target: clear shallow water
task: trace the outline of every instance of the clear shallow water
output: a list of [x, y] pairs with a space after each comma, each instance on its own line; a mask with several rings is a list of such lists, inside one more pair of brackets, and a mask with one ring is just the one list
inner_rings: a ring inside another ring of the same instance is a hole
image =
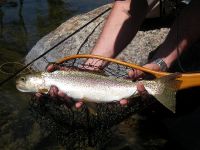
[[[73, 16], [90, 10], [104, 4], [108, 2], [108, 0], [103, 0], [95, 2], [91, 0], [85, 0], [81, 1], [77, 0], [24, 0], [19, 0], [17, 1], [13, 1], [2, 6], [0, 10], [0, 19], [1, 27], [0, 29], [1, 45], [6, 48], [13, 48], [13, 51], [16, 50], [20, 53], [25, 54], [35, 43], [39, 38], [43, 36], [55, 28], [67, 19]], [[7, 45], [11, 43], [13, 45]]]
[[[42, 37], [57, 27], [63, 22], [71, 17], [80, 13], [86, 12], [97, 7], [110, 2], [107, 0], [100, 0], [96, 1], [90, 0], [13, 0], [11, 1], [7, 0], [7, 3], [0, 2], [0, 65], [7, 62], [19, 61], [23, 59], [23, 58], [35, 43]], [[50, 139], [46, 138], [41, 134], [42, 132], [39, 126], [33, 119], [28, 108], [28, 102], [29, 98], [27, 95], [20, 93], [15, 89], [15, 84], [13, 80], [0, 87], [0, 149], [6, 150], [7, 149], [62, 149], [62, 147], [57, 144], [55, 140]], [[0, 82], [9, 75], [0, 72]]]

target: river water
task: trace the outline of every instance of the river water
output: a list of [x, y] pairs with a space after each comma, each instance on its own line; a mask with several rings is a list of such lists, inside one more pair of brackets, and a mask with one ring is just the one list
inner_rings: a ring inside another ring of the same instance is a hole
[[[109, 2], [109, 0], [100, 0], [96, 1], [90, 0], [6, 0], [0, 1], [0, 65], [10, 62], [18, 62], [22, 60], [27, 53], [38, 40], [45, 35], [56, 28], [62, 23], [71, 17], [78, 14], [86, 12]], [[19, 149], [61, 149], [62, 147], [57, 144], [55, 140], [42, 139], [41, 131], [39, 126], [33, 119], [28, 108], [29, 103], [27, 95], [19, 93], [15, 88], [14, 80], [12, 80], [1, 87], [0, 88], [0, 149], [4, 150]], [[4, 73], [0, 72], [0, 81], [6, 78], [9, 74]], [[7, 73], [15, 71], [8, 68]]]

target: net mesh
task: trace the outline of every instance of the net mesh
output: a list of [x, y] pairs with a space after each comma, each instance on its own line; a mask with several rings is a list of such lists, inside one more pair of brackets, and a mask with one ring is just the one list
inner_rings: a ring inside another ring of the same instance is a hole
[[[54, 134], [57, 137], [58, 141], [68, 149], [85, 149], [88, 147], [92, 147], [96, 149], [102, 149], [106, 145], [111, 134], [111, 127], [118, 124], [126, 118], [144, 108], [146, 105], [152, 103], [145, 100], [145, 104], [140, 97], [136, 98], [129, 101], [128, 106], [121, 106], [118, 102], [104, 103], [97, 103], [96, 108], [97, 115], [94, 115], [89, 112], [88, 108], [85, 104], [79, 109], [74, 108], [72, 103], [71, 105], [65, 101], [58, 97], [51, 97], [47, 95], [42, 95], [42, 99], [38, 100], [37, 96], [33, 96], [30, 103], [30, 108], [34, 115], [37, 121], [50, 132]], [[127, 72], [131, 69], [127, 67], [120, 65], [112, 63], [107, 64], [105, 68], [94, 65], [103, 60], [97, 60], [91, 61], [92, 58], [90, 58], [90, 63], [86, 65], [86, 59], [82, 58], [80, 59], [75, 59], [63, 62], [57, 65], [62, 68], [64, 67], [72, 69], [76, 68], [85, 69], [92, 68], [101, 72], [108, 76], [113, 76], [117, 78], [127, 78], [128, 76]], [[105, 64], [108, 62], [104, 62], [101, 64]]]

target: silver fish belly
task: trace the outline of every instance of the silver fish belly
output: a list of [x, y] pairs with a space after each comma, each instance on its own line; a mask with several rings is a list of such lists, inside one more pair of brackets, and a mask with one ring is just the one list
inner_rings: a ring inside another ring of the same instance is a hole
[[62, 72], [58, 71], [60, 72], [55, 72], [51, 74], [44, 74], [44, 80], [47, 87], [49, 87], [53, 85], [57, 86], [58, 88], [69, 96], [74, 98], [75, 99], [83, 99], [88, 101], [101, 102], [108, 102], [121, 100], [123, 98], [128, 98], [132, 96], [137, 93], [136, 86], [133, 82], [125, 79], [114, 78], [86, 72], [78, 72], [74, 71], [70, 72]]

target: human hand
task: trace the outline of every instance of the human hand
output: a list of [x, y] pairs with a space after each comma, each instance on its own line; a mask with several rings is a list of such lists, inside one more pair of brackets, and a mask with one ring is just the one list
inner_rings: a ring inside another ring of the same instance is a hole
[[[128, 72], [128, 74], [129, 78], [135, 80], [145, 78], [146, 75], [145, 72], [144, 72], [140, 70], [135, 69]], [[137, 85], [137, 89], [140, 96], [145, 97], [148, 95], [148, 94], [143, 84], [139, 82]], [[144, 67], [152, 70], [159, 71], [160, 71], [160, 68], [158, 64], [152, 63], [150, 63], [143, 66]], [[126, 105], [128, 104], [128, 100], [126, 99], [122, 99], [121, 101], [120, 99], [120, 104], [122, 105]]]

